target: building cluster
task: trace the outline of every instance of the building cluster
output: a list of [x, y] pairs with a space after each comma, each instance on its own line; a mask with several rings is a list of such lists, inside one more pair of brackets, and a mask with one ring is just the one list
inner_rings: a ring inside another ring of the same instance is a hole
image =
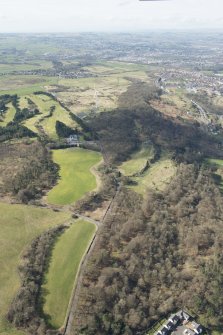
[[68, 145], [69, 144], [71, 146], [75, 146], [79, 147], [80, 144], [78, 135], [74, 134], [70, 135], [66, 140]]
[[196, 323], [192, 316], [183, 310], [181, 310], [176, 313], [171, 315], [165, 324], [157, 331], [155, 335], [166, 335], [170, 334], [177, 335], [199, 335], [203, 334], [204, 330], [200, 324]]
[[159, 80], [157, 84], [162, 85], [163, 90], [170, 88], [182, 88], [187, 89], [188, 92], [195, 92], [195, 93], [199, 90], [207, 90], [212, 93], [219, 95], [223, 92], [223, 75], [221, 76], [214, 74], [205, 75], [204, 73], [197, 71], [188, 71], [184, 69], [176, 69], [172, 68], [167, 70], [161, 74]]

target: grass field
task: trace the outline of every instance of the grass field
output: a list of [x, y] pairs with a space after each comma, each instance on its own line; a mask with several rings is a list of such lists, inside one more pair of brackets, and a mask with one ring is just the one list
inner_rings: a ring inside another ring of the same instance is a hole
[[52, 253], [52, 257], [48, 272], [46, 275], [42, 293], [45, 301], [43, 308], [43, 311], [50, 325], [54, 328], [60, 328], [64, 323], [69, 302], [74, 285], [76, 276], [78, 273], [80, 263], [94, 235], [96, 228], [94, 224], [81, 220], [79, 220], [71, 226], [65, 233], [61, 235], [56, 243]]
[[208, 162], [212, 164], [215, 164], [219, 167], [223, 167], [223, 160], [217, 159], [208, 159]]
[[82, 197], [85, 193], [91, 191], [95, 189], [97, 185], [95, 176], [90, 172], [90, 169], [101, 160], [101, 156], [99, 153], [82, 149], [76, 148], [75, 149], [55, 150], [53, 152], [53, 158], [56, 163], [60, 165], [60, 176], [61, 178], [59, 182], [48, 194], [48, 202], [54, 204], [62, 205], [71, 204]]
[[217, 166], [217, 168], [216, 175], [220, 177], [221, 179], [219, 185], [220, 190], [223, 191], [223, 160], [217, 159], [207, 159], [207, 161], [206, 162], [211, 165], [213, 165], [213, 164]]
[[132, 189], [137, 192], [143, 195], [146, 193], [147, 189], [154, 189], [160, 191], [164, 190], [165, 188], [169, 183], [171, 179], [174, 175], [176, 171], [176, 167], [173, 161], [167, 158], [162, 158], [164, 159], [161, 159], [150, 167], [142, 176], [133, 178], [131, 179], [137, 183], [137, 185], [131, 186]]
[[130, 84], [130, 82], [122, 77], [123, 74], [119, 76], [117, 75], [108, 75], [94, 78], [66, 79], [60, 79], [58, 83], [65, 87], [69, 87], [69, 89], [58, 93], [58, 97], [59, 97], [68, 105], [69, 105], [72, 112], [77, 113], [83, 112], [88, 113], [95, 107], [95, 90], [97, 91], [97, 95], [98, 111], [100, 112], [110, 110], [116, 108], [118, 104], [118, 97], [124, 92], [125, 92]]
[[41, 114], [39, 114], [25, 121], [25, 126], [31, 130], [38, 133], [38, 128], [37, 130], [36, 126], [40, 121], [43, 117], [49, 115], [50, 109], [51, 107], [55, 105], [53, 100], [50, 98], [46, 96], [42, 95], [36, 95], [33, 94], [22, 97], [20, 97], [20, 102], [21, 106], [24, 106], [26, 101], [25, 98], [28, 98], [32, 100], [39, 110]]
[[[77, 125], [70, 117], [68, 112], [63, 108], [62, 108], [58, 102], [47, 96], [43, 95], [39, 95], [29, 94], [31, 95], [24, 96], [20, 98], [20, 106], [24, 106], [28, 101], [24, 98], [28, 98], [32, 100], [39, 110], [41, 114], [39, 114], [25, 121], [25, 126], [35, 132], [39, 132], [36, 126], [37, 124], [41, 125], [50, 138], [57, 139], [56, 128], [55, 130], [56, 121], [59, 120], [67, 125], [72, 127], [76, 127]], [[43, 119], [43, 117], [49, 115], [50, 109], [54, 105], [56, 108], [51, 117]]]
[[0, 77], [0, 95], [3, 94], [16, 94], [20, 96], [24, 95], [31, 94], [36, 91], [43, 90], [44, 90], [44, 86], [51, 85], [52, 85], [57, 82], [57, 78], [53, 77], [47, 77], [31, 75], [25, 75], [27, 76], [21, 75], [13, 76], [7, 75], [9, 76], [4, 76]]
[[120, 171], [126, 176], [130, 176], [136, 173], [141, 171], [145, 166], [147, 161], [153, 157], [154, 153], [152, 146], [146, 146], [148, 147], [144, 147], [139, 151], [133, 154], [129, 160], [123, 163], [122, 164], [119, 168]]
[[55, 129], [56, 122], [57, 120], [62, 122], [68, 126], [73, 127], [73, 128], [77, 125], [71, 118], [68, 112], [63, 108], [57, 102], [50, 99], [51, 100], [51, 104], [55, 106], [56, 108], [51, 117], [47, 118], [40, 122], [44, 130], [48, 135], [49, 137], [53, 139], [57, 139], [56, 128]]
[[58, 84], [66, 89], [60, 91], [58, 95], [65, 103], [69, 105], [73, 113], [88, 113], [94, 110], [96, 101], [95, 96], [95, 89], [97, 92], [97, 112], [109, 111], [118, 107], [118, 100], [121, 94], [126, 91], [131, 84], [130, 78], [146, 81], [150, 81], [146, 72], [148, 70], [148, 66], [144, 65], [119, 62], [97, 62], [99, 63], [84, 68], [97, 76], [98, 77], [73, 79], [59, 79]]
[[9, 122], [13, 121], [14, 117], [16, 112], [14, 106], [13, 108], [12, 103], [10, 103], [7, 105], [8, 109], [5, 114], [4, 117], [3, 121], [1, 122], [0, 120], [0, 125], [1, 127], [5, 127]]
[[6, 321], [5, 316], [8, 310], [9, 305], [20, 286], [19, 274], [18, 273], [17, 268], [21, 259], [21, 255], [33, 239], [43, 231], [53, 226], [63, 223], [69, 219], [70, 214], [66, 213], [57, 213], [47, 209], [33, 208], [35, 207], [20, 205], [13, 205], [0, 203], [0, 232], [1, 230], [0, 239], [0, 269], [1, 267], [0, 276], [0, 335], [19, 335], [24, 333], [12, 328], [10, 324]]
[[12, 72], [17, 71], [25, 71], [41, 69], [48, 69], [52, 67], [52, 63], [51, 62], [43, 61], [42, 60], [39, 62], [32, 62], [24, 64], [13, 64], [15, 63], [9, 64], [1, 64], [0, 62], [0, 73], [9, 74]]

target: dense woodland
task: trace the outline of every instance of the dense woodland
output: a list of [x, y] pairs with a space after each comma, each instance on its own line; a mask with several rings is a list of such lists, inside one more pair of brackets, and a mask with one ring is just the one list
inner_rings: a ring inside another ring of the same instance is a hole
[[58, 175], [58, 167], [52, 160], [51, 154], [42, 143], [38, 141], [30, 142], [25, 141], [18, 143], [8, 143], [0, 145], [1, 160], [0, 165], [0, 172], [2, 180], [0, 187], [0, 195], [10, 194], [16, 197], [16, 199], [24, 203], [28, 203], [32, 200], [40, 198], [44, 191], [52, 187], [56, 182]]
[[163, 193], [149, 190], [145, 199], [124, 187], [115, 199], [110, 213], [100, 231], [93, 254], [90, 260], [85, 275], [78, 307], [73, 321], [73, 334], [99, 335], [143, 334], [157, 320], [180, 308], [185, 307], [195, 314], [203, 325], [210, 329], [223, 329], [223, 301], [221, 292], [223, 284], [223, 259], [222, 255], [223, 241], [223, 197], [213, 178], [214, 171], [203, 166], [203, 159], [207, 156], [222, 157], [221, 147], [217, 140], [204, 132], [196, 122], [192, 123], [164, 116], [149, 105], [150, 98], [159, 98], [159, 92], [142, 83], [134, 83], [127, 92], [122, 95], [119, 108], [111, 114], [103, 113], [90, 121], [92, 127], [98, 135], [106, 162], [115, 165], [124, 160], [145, 141], [151, 141], [155, 146], [172, 153], [172, 157], [178, 164], [177, 174]]
[[150, 99], [159, 99], [160, 92], [147, 84], [141, 83], [134, 83], [120, 98], [120, 107], [111, 113], [102, 113], [90, 120], [89, 123], [98, 136], [104, 148], [104, 155], [107, 161], [111, 163], [118, 163], [126, 160], [133, 151], [139, 148], [141, 143], [149, 140], [157, 146], [161, 146], [165, 150], [173, 152], [173, 158], [180, 162], [184, 161], [189, 162], [200, 161], [207, 156], [222, 157], [222, 143], [214, 137], [205, 133], [197, 122], [191, 123], [187, 121], [169, 117], [152, 108], [149, 103]]
[[154, 321], [183, 306], [199, 315], [202, 324], [213, 329], [223, 327], [223, 301], [221, 293], [223, 282], [223, 259], [222, 255], [223, 239], [223, 202], [222, 197], [212, 178], [212, 172], [198, 166], [181, 164], [175, 177], [167, 189], [162, 194], [149, 191], [145, 200], [133, 192], [123, 188], [116, 199], [112, 213], [107, 219], [99, 234], [99, 238], [85, 276], [77, 312], [75, 317], [73, 334], [107, 334], [142, 334]]
[[56, 132], [59, 138], [66, 138], [70, 136], [70, 135], [77, 134], [77, 130], [72, 128], [68, 126], [62, 122], [57, 120], [56, 123]]

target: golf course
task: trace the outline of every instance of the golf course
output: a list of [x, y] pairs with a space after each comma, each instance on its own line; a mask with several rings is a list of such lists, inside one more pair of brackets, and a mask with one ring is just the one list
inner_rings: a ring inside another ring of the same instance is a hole
[[42, 296], [45, 302], [44, 304], [43, 311], [50, 326], [57, 329], [63, 325], [72, 291], [75, 283], [75, 278], [77, 278], [79, 268], [81, 261], [91, 242], [97, 227], [93, 224], [82, 220], [78, 220], [68, 229], [61, 235], [56, 243], [52, 253], [52, 260], [50, 264], [48, 273], [46, 274], [45, 281], [42, 290]]
[[99, 163], [101, 159], [101, 155], [99, 153], [79, 148], [69, 148], [71, 149], [57, 150], [53, 150], [53, 158], [55, 162], [60, 166], [60, 179], [58, 183], [48, 194], [47, 202], [51, 204], [62, 205], [66, 205], [71, 204], [83, 197], [87, 192], [92, 191], [97, 187], [97, 183], [95, 177], [90, 170], [95, 165]]
[[21, 261], [21, 256], [28, 247], [33, 239], [39, 235], [44, 231], [57, 225], [62, 224], [70, 219], [71, 214], [63, 212], [57, 213], [51, 210], [22, 205], [13, 205], [4, 203], [0, 203], [0, 214], [1, 218], [0, 223], [1, 234], [0, 241], [0, 264], [1, 268], [0, 277], [0, 334], [4, 335], [8, 334], [19, 335], [24, 333], [14, 329], [13, 329], [12, 325], [7, 322], [5, 318], [12, 300], [16, 294], [20, 286], [20, 279], [18, 271], [18, 267]]
[[[82, 220], [78, 220], [58, 238], [53, 249], [48, 270], [46, 274], [41, 294], [43, 302], [43, 313], [48, 324], [55, 329], [62, 327], [65, 321], [69, 303], [75, 283], [77, 279], [81, 262], [96, 232], [96, 226], [92, 223]], [[59, 205], [68, 205], [73, 203], [81, 198], [88, 192], [94, 190], [97, 186], [96, 178], [91, 172], [93, 167], [100, 162], [101, 156], [99, 153], [78, 148], [69, 148], [71, 149], [57, 150], [53, 150], [53, 158], [60, 168], [60, 179], [58, 183], [49, 193], [47, 199], [49, 203]]]

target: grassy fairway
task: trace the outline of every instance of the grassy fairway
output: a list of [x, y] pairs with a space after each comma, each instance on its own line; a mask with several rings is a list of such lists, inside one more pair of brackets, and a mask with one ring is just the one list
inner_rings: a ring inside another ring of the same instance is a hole
[[148, 188], [156, 189], [157, 190], [162, 191], [169, 183], [171, 179], [174, 175], [176, 171], [176, 167], [171, 159], [162, 159], [157, 162], [157, 163], [153, 164], [151, 168], [142, 175], [143, 176], [132, 178], [136, 183], [137, 181], [137, 185], [131, 187], [135, 191], [139, 193], [144, 195], [146, 192]]
[[63, 108], [55, 101], [51, 99], [51, 103], [56, 107], [51, 117], [47, 118], [46, 118], [42, 121], [41, 122], [42, 127], [43, 125], [44, 130], [49, 136], [50, 138], [57, 139], [56, 128], [55, 128], [57, 120], [62, 122], [66, 124], [68, 126], [74, 127], [77, 125], [71, 118], [68, 112]]
[[145, 166], [147, 161], [153, 157], [154, 153], [152, 146], [150, 147], [144, 147], [138, 152], [132, 155], [130, 160], [127, 161], [122, 164], [119, 168], [122, 173], [126, 176], [130, 176], [142, 170]]
[[62, 205], [71, 204], [82, 197], [85, 193], [94, 190], [96, 187], [96, 179], [94, 175], [90, 172], [90, 169], [101, 160], [101, 156], [99, 153], [83, 149], [75, 148], [76, 149], [54, 150], [53, 153], [53, 158], [56, 163], [60, 165], [60, 176], [61, 178], [59, 182], [48, 194], [48, 202], [54, 204]]
[[219, 167], [223, 167], [223, 160], [217, 159], [208, 159], [208, 163], [215, 164]]
[[0, 125], [1, 127], [5, 127], [9, 122], [13, 121], [14, 117], [16, 112], [14, 107], [13, 107], [11, 103], [10, 103], [7, 105], [8, 109], [5, 114], [4, 119], [3, 121], [0, 121]]
[[96, 228], [94, 224], [80, 220], [79, 220], [71, 226], [64, 234], [60, 236], [53, 250], [52, 257], [48, 272], [45, 278], [45, 283], [43, 287], [43, 296], [45, 300], [43, 311], [52, 327], [57, 328], [61, 327], [64, 322], [75, 279], [78, 272], [79, 265], [94, 235]]
[[1, 216], [0, 225], [0, 269], [1, 267], [0, 276], [0, 334], [9, 335], [7, 334], [19, 335], [24, 333], [13, 329], [10, 324], [6, 321], [5, 316], [8, 310], [9, 305], [20, 286], [20, 281], [17, 268], [19, 264], [23, 251], [27, 248], [31, 241], [43, 231], [51, 227], [64, 222], [69, 219], [70, 214], [64, 213], [56, 213], [50, 210], [46, 209], [35, 208], [30, 206], [18, 205], [12, 205], [0, 203], [0, 218]]
[[[70, 117], [68, 112], [63, 108], [61, 107], [59, 103], [51, 98], [44, 95], [29, 95], [28, 97], [33, 101], [39, 110], [41, 114], [36, 115], [32, 118], [25, 121], [25, 126], [35, 132], [39, 132], [35, 125], [39, 124], [43, 127], [44, 131], [48, 134], [50, 138], [56, 139], [57, 136], [55, 127], [57, 119], [58, 120], [72, 127], [76, 127], [77, 125]], [[50, 108], [55, 105], [55, 110], [51, 117], [47, 117], [50, 112]], [[24, 104], [24, 97], [20, 98], [20, 103]]]
[[219, 187], [222, 192], [223, 192], [223, 160], [217, 159], [207, 159], [207, 161], [206, 162], [211, 165], [213, 165], [213, 164], [217, 166], [217, 168], [216, 175], [220, 177], [221, 178], [219, 183]]

